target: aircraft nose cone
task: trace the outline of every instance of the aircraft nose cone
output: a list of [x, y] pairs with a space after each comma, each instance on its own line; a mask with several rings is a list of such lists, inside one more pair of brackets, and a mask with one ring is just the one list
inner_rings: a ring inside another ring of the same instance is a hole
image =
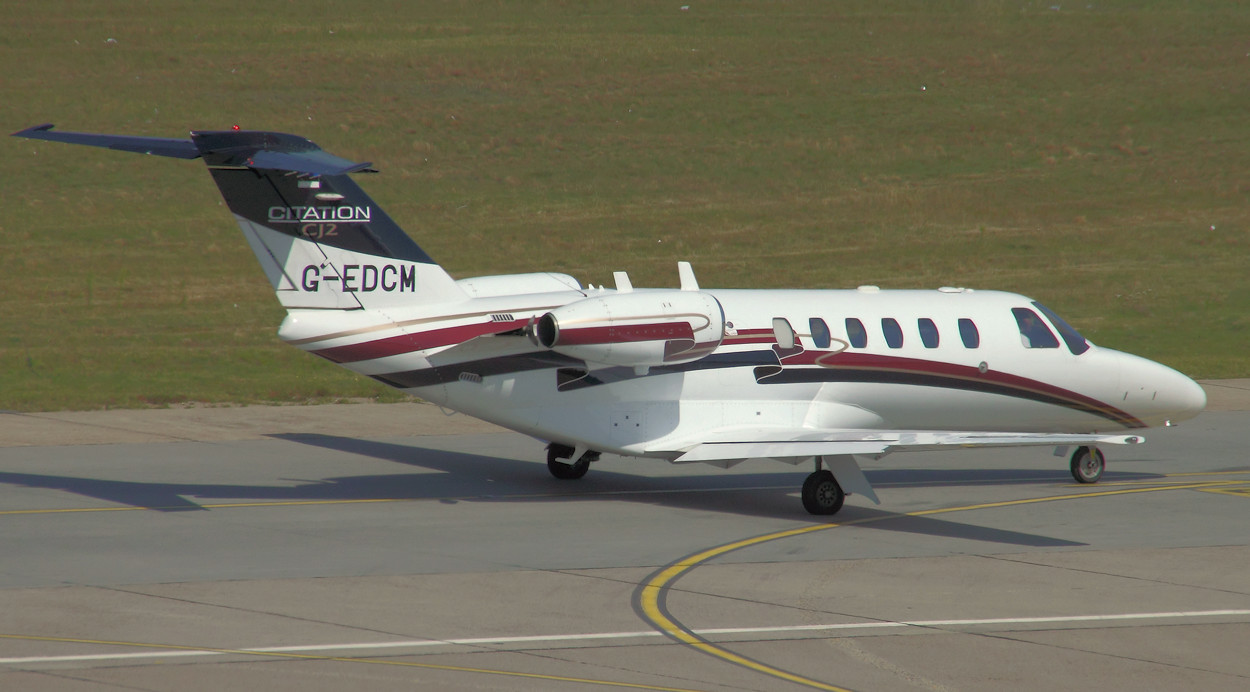
[[1185, 375], [1169, 367], [1137, 356], [1121, 355], [1122, 374], [1121, 389], [1126, 407], [1148, 427], [1170, 424], [1190, 419], [1196, 416], [1205, 408], [1207, 401], [1206, 393], [1200, 385]]
[[1157, 381], [1158, 388], [1151, 414], [1157, 424], [1168, 424], [1190, 419], [1196, 416], [1205, 409], [1207, 402], [1206, 392], [1198, 383], [1181, 373], [1165, 366], [1155, 364], [1164, 371]]
[[1183, 420], [1195, 417], [1204, 410], [1207, 404], [1207, 396], [1205, 390], [1195, 381], [1177, 372], [1183, 382], [1179, 382], [1171, 393], [1179, 414], [1173, 420]]

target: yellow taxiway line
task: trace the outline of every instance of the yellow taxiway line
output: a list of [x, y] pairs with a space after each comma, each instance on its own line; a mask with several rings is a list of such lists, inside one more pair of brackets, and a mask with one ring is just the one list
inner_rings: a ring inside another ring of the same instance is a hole
[[[895, 515], [866, 517], [849, 521], [812, 525], [748, 538], [694, 553], [659, 570], [638, 588], [635, 599], [645, 621], [660, 633], [702, 652], [768, 676], [811, 688], [833, 692], [850, 692], [849, 690], [756, 661], [714, 644], [687, 627], [669, 613], [665, 604], [666, 595], [678, 580], [696, 568], [726, 554], [760, 544], [845, 526], [872, 523], [899, 518], [928, 516], [948, 513], [1019, 506], [1039, 503], [1164, 491], [1192, 489], [1243, 496], [1247, 493], [1241, 487], [1247, 482], [1239, 479], [1177, 483], [1142, 481], [1143, 486], [931, 509]], [[197, 652], [401, 666], [623, 688], [672, 692], [697, 692], [690, 689], [561, 676], [371, 658], [361, 658], [240, 649], [226, 649], [166, 644], [0, 634], [1, 639], [105, 645], [162, 650], [172, 652]], [[0, 510], [0, 515], [23, 515], [167, 510], [250, 508], [407, 502], [438, 498], [369, 498], [365, 499], [276, 501], [205, 504], [193, 506], [149, 507], [128, 506], [112, 507], [13, 510]], [[1170, 474], [1164, 478], [1246, 474], [1250, 471], [1214, 472]]]
[[729, 543], [692, 554], [658, 571], [640, 586], [635, 595], [635, 602], [645, 621], [662, 633], [677, 641], [710, 655], [768, 676], [816, 689], [832, 692], [852, 692], [847, 689], [784, 670], [740, 655], [711, 642], [697, 634], [670, 614], [666, 605], [666, 598], [676, 581], [701, 565], [732, 552], [764, 543], [808, 534], [844, 526], [872, 523], [906, 517], [917, 517], [976, 510], [1019, 506], [1041, 503], [1186, 489], [1212, 489], [1219, 486], [1244, 483], [1239, 481], [1207, 481], [1078, 493], [923, 510], [903, 514], [867, 517], [848, 521], [816, 525], [766, 534]]

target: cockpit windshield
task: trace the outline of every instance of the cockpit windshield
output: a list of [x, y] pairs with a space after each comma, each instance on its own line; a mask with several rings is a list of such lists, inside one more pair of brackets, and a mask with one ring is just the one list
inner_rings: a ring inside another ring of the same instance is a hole
[[1079, 355], [1089, 350], [1090, 344], [1080, 333], [1051, 310], [1037, 302], [1031, 304], [1045, 315], [1058, 331], [1065, 344], [1074, 355]]
[[1020, 334], [1021, 342], [1028, 349], [1059, 349], [1059, 343], [1052, 332], [1040, 319], [1035, 312], [1026, 308], [1013, 308], [1012, 312], [1017, 322]]

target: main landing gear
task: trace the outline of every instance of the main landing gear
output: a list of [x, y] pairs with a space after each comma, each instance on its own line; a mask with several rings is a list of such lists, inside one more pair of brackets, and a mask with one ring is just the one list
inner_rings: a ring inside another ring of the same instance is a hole
[[1085, 446], [1081, 446], [1071, 455], [1070, 468], [1073, 477], [1078, 483], [1087, 484], [1097, 483], [1102, 476], [1105, 469], [1105, 457], [1099, 449]]
[[573, 447], [554, 442], [548, 445], [547, 464], [549, 472], [556, 478], [564, 480], [574, 480], [582, 478], [587, 473], [590, 463], [599, 459], [600, 453], [596, 451], [585, 451], [576, 462], [568, 461], [576, 451]]
[[804, 508], [813, 515], [831, 515], [837, 513], [843, 505], [846, 494], [831, 471], [821, 468], [821, 460], [817, 458], [817, 470], [808, 476], [803, 485], [801, 495]]

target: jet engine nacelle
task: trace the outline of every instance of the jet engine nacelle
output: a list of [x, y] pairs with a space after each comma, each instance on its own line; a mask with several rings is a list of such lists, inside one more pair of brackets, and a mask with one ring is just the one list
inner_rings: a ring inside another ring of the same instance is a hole
[[561, 354], [593, 363], [622, 366], [647, 367], [691, 362], [708, 355], [721, 343], [724, 333], [724, 312], [718, 301], [709, 294], [697, 291], [632, 291], [582, 299], [544, 314], [532, 328], [531, 336], [537, 344]]

